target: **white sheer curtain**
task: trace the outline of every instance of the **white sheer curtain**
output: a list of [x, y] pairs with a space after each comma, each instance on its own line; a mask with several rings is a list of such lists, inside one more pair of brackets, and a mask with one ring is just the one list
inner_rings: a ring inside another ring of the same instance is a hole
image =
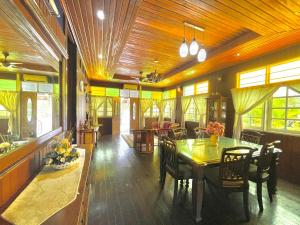
[[144, 128], [145, 126], [144, 114], [148, 109], [152, 107], [153, 102], [152, 99], [141, 99], [140, 102], [141, 115], [140, 116], [141, 119], [140, 124], [141, 128]]
[[191, 102], [193, 98], [193, 96], [182, 96], [181, 99], [182, 108], [182, 112], [181, 127], [183, 127], [184, 129], [185, 125], [184, 116], [188, 109]]
[[233, 136], [235, 138], [240, 138], [240, 134], [242, 130], [242, 115], [246, 113], [268, 99], [268, 98], [272, 96], [274, 92], [278, 89], [278, 86], [262, 86], [258, 87], [240, 88], [233, 89], [231, 90], [233, 102], [235, 110], [235, 114]]
[[203, 128], [205, 125], [204, 121], [204, 117], [206, 113], [207, 105], [206, 107], [207, 103], [207, 95], [205, 94], [203, 95], [198, 95], [194, 96], [193, 100], [194, 100], [195, 105], [200, 115], [199, 127]]
[[289, 85], [289, 87], [299, 92], [300, 92], [300, 83], [295, 83], [297, 84], [293, 84]]
[[[176, 111], [175, 107], [176, 109], [176, 99], [166, 99], [165, 101], [164, 99], [165, 103], [164, 109], [165, 111], [165, 107], [168, 105], [169, 105], [171, 114], [171, 122], [175, 122], [176, 113], [175, 109]], [[165, 116], [164, 114], [164, 116], [163, 119]]]
[[93, 120], [93, 124], [98, 124], [97, 117], [97, 111], [102, 105], [103, 104], [104, 104], [107, 98], [108, 97], [95, 96], [91, 96], [91, 103], [90, 105], [91, 109], [91, 113]]
[[8, 123], [9, 132], [13, 133], [11, 134], [16, 134], [18, 133], [17, 118], [18, 101], [19, 95], [17, 92], [4, 91], [0, 91], [0, 105], [2, 105], [6, 110], [10, 112], [10, 115]]
[[164, 111], [167, 104], [167, 101], [165, 100], [157, 100], [153, 103], [155, 103], [159, 110], [159, 119], [158, 121], [160, 125], [161, 126], [163, 122], [164, 118]]

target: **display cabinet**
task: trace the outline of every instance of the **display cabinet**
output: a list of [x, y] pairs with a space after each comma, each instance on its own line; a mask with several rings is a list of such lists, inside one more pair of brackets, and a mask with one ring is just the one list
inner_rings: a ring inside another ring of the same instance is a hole
[[218, 95], [213, 95], [207, 98], [207, 123], [210, 121], [216, 121], [221, 123], [224, 125], [225, 125], [226, 119], [227, 101], [227, 97], [225, 97]]

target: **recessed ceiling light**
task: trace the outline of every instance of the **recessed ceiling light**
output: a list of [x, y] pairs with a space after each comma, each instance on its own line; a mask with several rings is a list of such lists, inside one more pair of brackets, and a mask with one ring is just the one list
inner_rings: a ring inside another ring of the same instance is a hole
[[104, 20], [105, 16], [103, 10], [98, 10], [97, 12], [97, 16], [100, 20]]
[[240, 53], [237, 53], [236, 56], [240, 56]]
[[159, 61], [158, 60], [154, 60], [154, 63], [158, 63]]
[[102, 54], [99, 54], [98, 57], [100, 59], [104, 58], [103, 57]]

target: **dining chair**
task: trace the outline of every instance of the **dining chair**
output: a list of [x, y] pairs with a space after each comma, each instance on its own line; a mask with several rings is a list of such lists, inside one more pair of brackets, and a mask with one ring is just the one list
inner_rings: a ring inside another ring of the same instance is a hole
[[267, 188], [270, 201], [272, 202], [272, 196], [273, 192], [272, 187], [272, 180], [270, 179], [272, 172], [271, 170], [272, 162], [274, 156], [273, 151], [274, 153], [275, 144], [277, 144], [281, 142], [278, 140], [271, 143], [268, 143], [264, 145], [258, 157], [254, 162], [250, 164], [249, 173], [249, 180], [256, 183], [257, 193], [257, 198], [259, 206], [260, 211], [263, 211], [262, 192], [262, 184], [263, 182], [267, 182]]
[[179, 128], [174, 128], [170, 130], [169, 137], [170, 138], [173, 140], [178, 140], [185, 139], [187, 135], [187, 130], [185, 128], [177, 127]]
[[205, 169], [204, 176], [207, 183], [212, 185], [217, 188], [227, 193], [234, 192], [243, 192], [243, 200], [244, 210], [247, 221], [249, 221], [250, 216], [249, 215], [248, 197], [249, 193], [249, 185], [248, 178], [250, 162], [251, 156], [253, 152], [257, 150], [256, 148], [244, 147], [242, 146], [240, 147], [224, 148], [222, 152], [221, 163], [219, 167], [209, 168]]
[[261, 142], [261, 141], [263, 134], [259, 132], [255, 131], [249, 131], [243, 130], [241, 133], [240, 140], [241, 140], [257, 144], [260, 144]]
[[175, 142], [169, 138], [167, 137], [163, 137], [162, 140], [163, 155], [164, 159], [162, 160], [163, 166], [163, 173], [161, 182], [161, 186], [162, 190], [164, 187], [166, 176], [166, 172], [174, 178], [174, 188], [173, 201], [173, 205], [176, 205], [178, 189], [178, 181], [182, 181], [185, 180], [188, 184], [188, 180], [193, 178], [192, 175], [192, 168], [190, 165], [182, 163], [181, 162], [178, 158], [178, 156]]
[[196, 138], [203, 138], [208, 136], [206, 133], [204, 128], [199, 127], [195, 127], [194, 130], [194, 131]]

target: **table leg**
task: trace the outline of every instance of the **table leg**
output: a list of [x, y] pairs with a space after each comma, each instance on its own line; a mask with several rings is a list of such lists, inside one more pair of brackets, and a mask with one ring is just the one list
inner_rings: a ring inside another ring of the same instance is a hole
[[194, 179], [193, 177], [192, 192], [192, 198], [193, 212], [193, 216], [196, 223], [200, 222], [202, 219], [202, 208], [203, 204], [204, 188], [203, 170], [204, 168], [203, 167], [195, 166], [193, 166], [193, 173]]

